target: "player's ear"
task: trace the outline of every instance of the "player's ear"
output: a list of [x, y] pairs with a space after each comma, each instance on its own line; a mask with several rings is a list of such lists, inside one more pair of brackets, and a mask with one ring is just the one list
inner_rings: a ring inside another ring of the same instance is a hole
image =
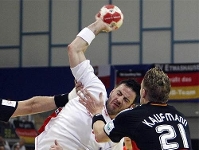
[[146, 96], [147, 91], [143, 88], [141, 92], [143, 93], [141, 93], [143, 98], [147, 97]]

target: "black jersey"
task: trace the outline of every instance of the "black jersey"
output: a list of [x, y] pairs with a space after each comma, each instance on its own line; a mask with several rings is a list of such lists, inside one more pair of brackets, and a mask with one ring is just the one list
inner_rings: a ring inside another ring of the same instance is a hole
[[127, 136], [128, 137], [135, 141], [140, 150], [192, 150], [190, 134], [189, 127], [187, 122], [183, 114], [178, 111], [172, 106], [166, 105], [168, 106], [153, 105], [152, 103], [148, 103], [130, 110], [123, 111], [113, 120], [105, 125], [104, 130], [105, 132], [113, 142], [118, 142], [122, 138]]
[[3, 99], [0, 98], [0, 121], [2, 121], [7, 122], [10, 118], [16, 109], [18, 104], [18, 102], [16, 101], [11, 101]]

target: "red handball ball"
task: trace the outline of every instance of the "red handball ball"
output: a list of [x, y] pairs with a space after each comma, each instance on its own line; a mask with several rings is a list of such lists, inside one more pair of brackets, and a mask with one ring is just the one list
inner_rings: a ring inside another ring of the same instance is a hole
[[108, 4], [110, 5], [104, 5], [100, 10], [97, 16], [102, 19], [105, 23], [109, 24], [112, 29], [115, 30], [119, 28], [120, 28], [123, 23], [123, 14], [119, 7], [118, 7], [114, 5]]

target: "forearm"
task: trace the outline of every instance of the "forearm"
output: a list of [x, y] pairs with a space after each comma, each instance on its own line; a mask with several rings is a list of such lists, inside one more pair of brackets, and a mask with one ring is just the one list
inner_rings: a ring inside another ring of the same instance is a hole
[[34, 97], [33, 97], [29, 99], [23, 101], [19, 101], [18, 106], [16, 110], [13, 114], [12, 117], [27, 115], [31, 114], [40, 113], [52, 110], [56, 108], [56, 106], [54, 100], [54, 96], [36, 96]]
[[93, 116], [92, 121], [92, 126], [95, 136], [96, 141], [99, 142], [106, 142], [110, 141], [109, 137], [107, 136], [104, 130], [104, 125], [105, 127], [106, 122], [102, 114], [97, 114]]
[[69, 44], [68, 49], [68, 53], [70, 65], [71, 69], [72, 68], [76, 66], [86, 59], [84, 53], [95, 37], [98, 34], [106, 27], [103, 22], [102, 20], [96, 20], [95, 22], [91, 24], [86, 28], [85, 28], [79, 32], [79, 33], [75, 39], [71, 44]]
[[64, 107], [69, 100], [69, 95], [71, 95], [70, 98], [73, 99], [71, 98], [75, 97], [76, 92], [75, 87], [68, 95], [68, 93], [56, 95], [54, 96], [35, 96], [29, 99], [21, 101], [18, 102], [18, 104], [17, 108], [13, 114], [12, 117], [27, 115], [39, 113], [46, 112], [55, 109], [59, 107]]
[[88, 44], [83, 39], [79, 37], [76, 37], [74, 41], [69, 45], [68, 46], [68, 55], [69, 59], [70, 67], [73, 68], [85, 60], [86, 60], [85, 56], [84, 55], [84, 51], [88, 48]]
[[104, 131], [104, 127], [105, 123], [103, 121], [99, 120], [100, 121], [96, 121], [93, 125], [93, 129], [95, 136], [96, 141], [100, 143], [103, 142], [107, 142], [111, 140], [109, 138]]
[[88, 26], [89, 29], [96, 35], [98, 35], [103, 29], [104, 31], [106, 27], [103, 22], [103, 21], [99, 19], [100, 20], [95, 20], [97, 21], [93, 23]]

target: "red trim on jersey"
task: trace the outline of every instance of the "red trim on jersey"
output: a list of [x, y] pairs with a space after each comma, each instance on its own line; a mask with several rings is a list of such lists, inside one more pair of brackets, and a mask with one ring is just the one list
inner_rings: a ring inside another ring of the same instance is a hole
[[[135, 142], [132, 140], [131, 142], [132, 146], [132, 150], [140, 150], [137, 146]], [[123, 150], [127, 150], [128, 149], [124, 146], [123, 145]]]
[[45, 127], [49, 122], [51, 119], [57, 117], [57, 115], [61, 112], [62, 108], [60, 107], [61, 108], [57, 108], [51, 115], [46, 118], [43, 124], [38, 131], [39, 134], [43, 132], [45, 128]]
[[131, 142], [132, 144], [133, 150], [140, 150], [137, 146], [135, 142], [132, 140]]

